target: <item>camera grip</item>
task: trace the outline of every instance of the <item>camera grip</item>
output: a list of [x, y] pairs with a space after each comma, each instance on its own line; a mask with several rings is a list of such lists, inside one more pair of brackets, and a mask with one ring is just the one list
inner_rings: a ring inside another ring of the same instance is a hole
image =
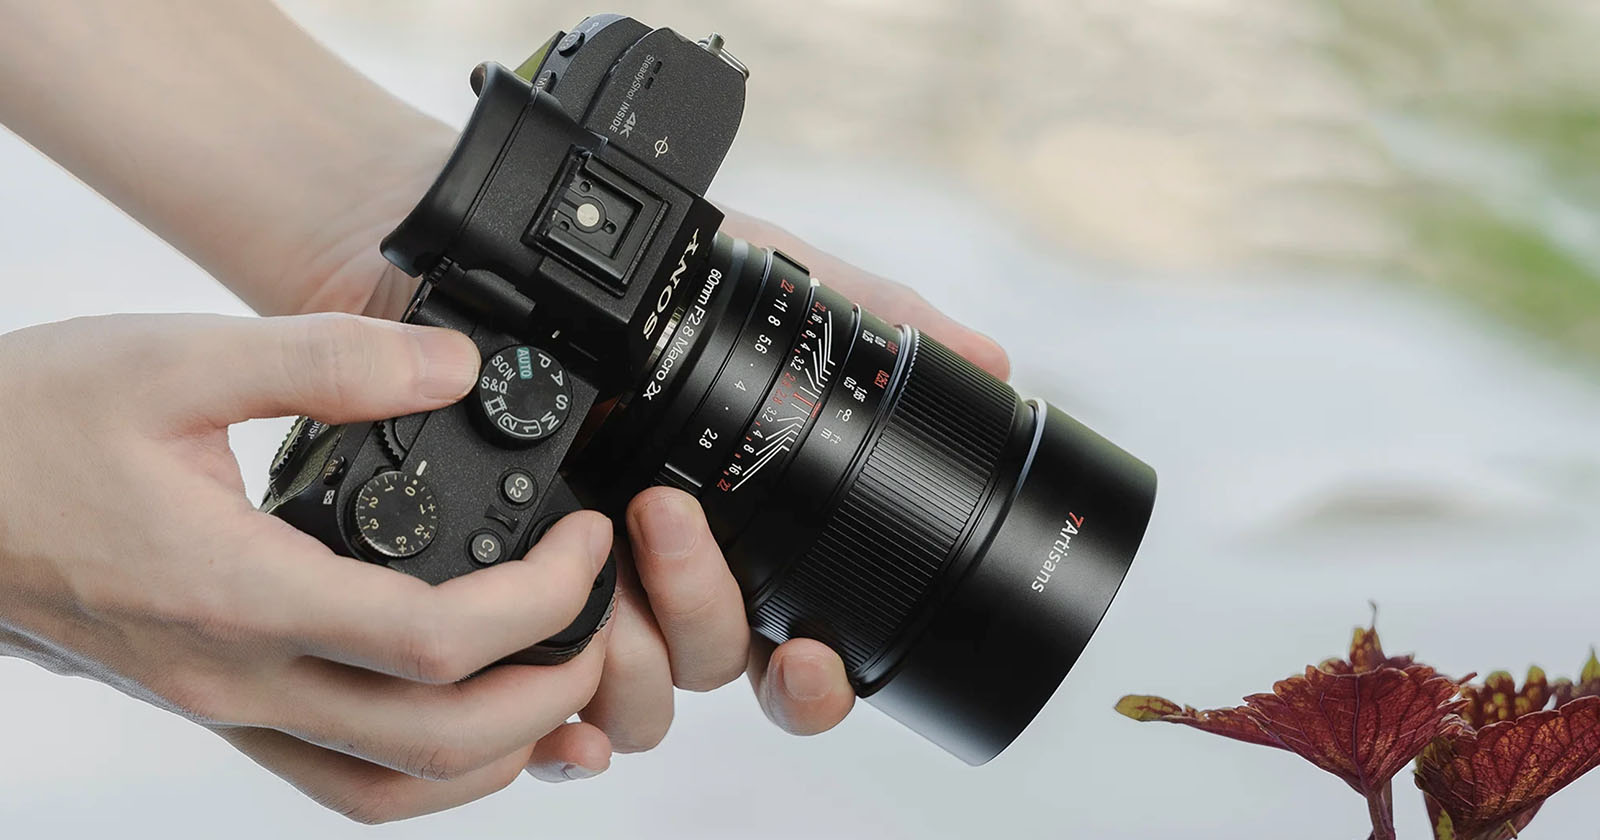
[[[324, 542], [335, 553], [385, 565], [435, 584], [496, 564], [519, 559], [561, 517], [584, 508], [561, 475], [561, 464], [578, 433], [578, 423], [596, 399], [595, 386], [568, 371], [550, 355], [465, 314], [423, 284], [405, 321], [461, 331], [473, 339], [486, 362], [475, 392], [454, 406], [379, 422], [332, 426], [301, 417], [274, 461], [263, 509]], [[580, 653], [609, 616], [616, 585], [616, 559], [608, 558], [576, 619], [561, 632], [502, 661], [519, 664], [558, 664]]]
[[[612, 553], [595, 581], [584, 606], [575, 620], [561, 632], [535, 645], [502, 660], [502, 664], [545, 665], [561, 664], [582, 652], [593, 637], [608, 621], [613, 610], [617, 573], [616, 556]], [[559, 518], [583, 508], [564, 480], [557, 478], [552, 481], [545, 504], [541, 509], [545, 516], [533, 531], [531, 538], [523, 548], [524, 554]]]

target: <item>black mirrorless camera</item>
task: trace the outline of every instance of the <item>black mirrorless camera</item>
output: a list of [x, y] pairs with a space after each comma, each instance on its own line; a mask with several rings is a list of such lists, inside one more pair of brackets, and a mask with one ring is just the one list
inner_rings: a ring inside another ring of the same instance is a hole
[[[615, 517], [634, 493], [654, 483], [681, 488], [698, 498], [745, 596], [751, 626], [774, 642], [805, 635], [836, 649], [861, 697], [973, 765], [991, 759], [1016, 737], [1052, 695], [1105, 613], [1139, 545], [1154, 502], [1152, 469], [1053, 407], [1028, 400], [914, 328], [885, 322], [820, 283], [794, 258], [717, 232], [724, 216], [703, 197], [741, 122], [747, 71], [715, 35], [699, 42], [616, 15], [598, 15], [555, 37], [515, 72], [487, 63], [472, 73], [478, 104], [443, 172], [413, 211], [382, 243], [385, 257], [422, 281], [404, 320], [459, 330], [477, 342], [484, 364], [474, 393], [450, 408], [380, 422], [330, 426], [302, 417], [274, 461], [265, 508], [344, 554], [436, 582], [520, 557], [555, 519], [588, 504]], [[511, 661], [554, 664], [579, 652], [608, 616], [616, 579], [612, 560], [574, 625]]]

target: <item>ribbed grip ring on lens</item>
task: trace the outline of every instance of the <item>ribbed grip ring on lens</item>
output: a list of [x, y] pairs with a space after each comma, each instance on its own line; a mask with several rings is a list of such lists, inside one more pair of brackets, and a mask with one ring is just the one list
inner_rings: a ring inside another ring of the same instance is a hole
[[819, 538], [800, 560], [791, 565], [753, 614], [753, 626], [777, 641], [800, 636], [820, 639], [838, 650], [853, 680], [894, 640], [945, 568], [984, 497], [1019, 405], [1014, 391], [929, 338], [918, 336], [903, 376], [904, 386], [864, 464]]

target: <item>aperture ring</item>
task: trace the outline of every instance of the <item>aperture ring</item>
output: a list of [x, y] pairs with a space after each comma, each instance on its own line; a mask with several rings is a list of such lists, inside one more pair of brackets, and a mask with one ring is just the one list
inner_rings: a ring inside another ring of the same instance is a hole
[[912, 620], [964, 541], [992, 484], [1019, 402], [1013, 390], [927, 337], [915, 334], [898, 396], [837, 509], [812, 547], [785, 571], [752, 610], [752, 624], [775, 642], [801, 636], [821, 639], [839, 652], [853, 681], [866, 682], [878, 668], [877, 659]]
[[714, 478], [715, 469], [732, 449], [776, 377], [784, 359], [783, 348], [788, 347], [799, 330], [813, 289], [806, 270], [779, 252], [771, 251], [761, 294], [704, 399], [687, 422], [683, 435], [671, 448], [652, 483], [673, 486], [697, 495]]

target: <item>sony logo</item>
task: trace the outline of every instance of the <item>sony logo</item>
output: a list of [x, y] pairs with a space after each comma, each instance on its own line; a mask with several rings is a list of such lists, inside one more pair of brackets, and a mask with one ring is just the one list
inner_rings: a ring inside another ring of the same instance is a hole
[[1064, 563], [1070, 551], [1073, 538], [1078, 535], [1085, 518], [1068, 511], [1066, 520], [1058, 533], [1057, 538], [1051, 545], [1031, 586], [1033, 591], [1043, 593], [1054, 572]]
[[643, 328], [644, 338], [649, 339], [659, 325], [660, 317], [668, 308], [686, 270], [689, 257], [697, 252], [699, 230], [695, 229], [670, 278], [659, 294], [653, 310], [646, 319]]

